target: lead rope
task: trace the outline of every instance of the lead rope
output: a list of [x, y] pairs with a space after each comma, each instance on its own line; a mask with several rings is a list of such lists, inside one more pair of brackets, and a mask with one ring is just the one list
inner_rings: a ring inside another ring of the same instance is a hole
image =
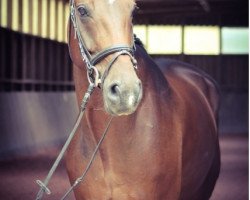
[[[37, 193], [36, 200], [41, 200], [43, 196], [44, 192], [51, 195], [51, 190], [47, 187], [50, 180], [61, 160], [67, 149], [67, 148], [75, 134], [78, 127], [79, 126], [85, 110], [89, 99], [95, 87], [104, 80], [101, 81], [99, 77], [99, 73], [95, 66], [92, 65], [90, 61], [91, 56], [84, 45], [81, 35], [78, 29], [76, 20], [75, 15], [74, 0], [70, 0], [70, 14], [73, 25], [75, 32], [75, 38], [77, 38], [82, 58], [86, 65], [87, 69], [87, 74], [88, 80], [90, 84], [86, 93], [85, 94], [81, 104], [80, 111], [75, 124], [71, 132], [62, 149], [50, 170], [44, 181], [38, 180], [36, 181], [40, 188], [39, 192]], [[113, 117], [111, 117], [105, 130], [101, 138], [96, 147], [88, 164], [81, 177], [77, 178], [75, 182], [61, 199], [62, 200], [66, 199], [70, 193], [85, 177], [90, 168], [101, 145], [106, 135], [112, 121]], [[107, 73], [112, 65], [119, 56], [125, 54], [129, 55], [134, 66], [136, 69], [136, 61], [129, 51], [127, 46], [120, 46], [118, 50], [121, 49], [121, 50], [118, 54], [111, 62], [106, 73]], [[113, 52], [118, 47], [113, 47], [103, 52], [95, 58], [97, 60], [109, 54], [108, 50]], [[90, 79], [93, 79], [93, 72], [95, 73], [94, 82]], [[135, 42], [134, 44], [134, 51], [135, 49]]]
[[[84, 96], [80, 107], [80, 111], [74, 126], [71, 132], [62, 149], [55, 161], [44, 181], [38, 180], [36, 181], [40, 188], [39, 192], [37, 193], [36, 200], [41, 200], [45, 191], [46, 194], [51, 194], [51, 190], [47, 187], [51, 178], [59, 164], [67, 149], [79, 126], [84, 113], [86, 108], [86, 106], [93, 91], [95, 87], [95, 83], [90, 83], [90, 84]], [[112, 121], [113, 117], [111, 117], [105, 130], [99, 142], [96, 147], [94, 152], [82, 176], [76, 179], [75, 183], [74, 183], [63, 197], [62, 199], [65, 199], [72, 190], [83, 180], [91, 166], [95, 158], [97, 152], [100, 146], [106, 135]]]

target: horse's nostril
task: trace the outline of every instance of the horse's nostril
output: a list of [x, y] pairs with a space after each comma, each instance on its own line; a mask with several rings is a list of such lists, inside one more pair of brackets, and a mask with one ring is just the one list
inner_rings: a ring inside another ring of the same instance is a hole
[[120, 89], [118, 84], [116, 83], [112, 84], [110, 87], [110, 91], [112, 95], [118, 95], [120, 93]]

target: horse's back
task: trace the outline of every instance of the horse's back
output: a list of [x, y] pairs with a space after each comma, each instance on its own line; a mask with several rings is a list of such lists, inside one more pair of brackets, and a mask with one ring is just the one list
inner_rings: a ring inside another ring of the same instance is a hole
[[219, 106], [219, 92], [218, 87], [216, 83], [211, 77], [201, 70], [189, 64], [171, 59], [157, 59], [156, 62], [158, 66], [161, 70], [166, 78], [167, 80], [169, 75], [170, 74], [174, 74], [179, 77], [184, 79], [189, 83], [197, 87], [206, 97], [216, 118], [217, 118]]

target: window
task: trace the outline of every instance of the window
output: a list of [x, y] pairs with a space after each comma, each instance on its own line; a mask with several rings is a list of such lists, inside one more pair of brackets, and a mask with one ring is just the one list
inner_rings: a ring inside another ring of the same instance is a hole
[[6, 28], [10, 29], [14, 31], [41, 37], [53, 40], [60, 42], [67, 42], [66, 33], [66, 27], [68, 22], [69, 10], [69, 5], [66, 1], [50, 0], [51, 1], [45, 0], [0, 0], [0, 27]]
[[235, 28], [223, 27], [221, 31], [222, 33], [222, 53], [225, 54], [248, 54], [249, 48], [248, 28]]
[[[134, 27], [134, 31], [144, 44], [149, 54], [179, 54], [183, 53], [189, 55], [216, 55], [220, 54], [220, 26], [183, 26], [185, 27], [178, 26], [162, 25], [156, 26], [158, 25], [140, 25]], [[185, 40], [182, 42], [182, 38]]]
[[181, 26], [148, 26], [148, 43], [147, 49], [150, 54], [177, 54], [181, 53], [182, 49], [181, 46], [182, 44], [181, 39], [182, 31]]
[[7, 0], [0, 0], [0, 25], [1, 27], [5, 27], [6, 29], [7, 25], [7, 18], [8, 12], [7, 14], [8, 6]]
[[218, 55], [220, 51], [220, 34], [219, 27], [215, 26], [185, 26], [184, 29], [184, 53], [194, 55], [192, 54], [201, 55]]
[[140, 37], [140, 40], [144, 43], [142, 44], [146, 47], [144, 48], [147, 48], [147, 29], [146, 25], [137, 25], [133, 27], [134, 32], [139, 39]]

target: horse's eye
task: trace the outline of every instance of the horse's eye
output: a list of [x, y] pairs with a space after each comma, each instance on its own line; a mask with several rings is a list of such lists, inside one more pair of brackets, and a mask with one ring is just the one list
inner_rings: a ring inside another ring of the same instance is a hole
[[81, 17], [85, 17], [89, 15], [87, 14], [89, 14], [87, 9], [85, 9], [87, 8], [83, 6], [79, 6], [77, 9]]

